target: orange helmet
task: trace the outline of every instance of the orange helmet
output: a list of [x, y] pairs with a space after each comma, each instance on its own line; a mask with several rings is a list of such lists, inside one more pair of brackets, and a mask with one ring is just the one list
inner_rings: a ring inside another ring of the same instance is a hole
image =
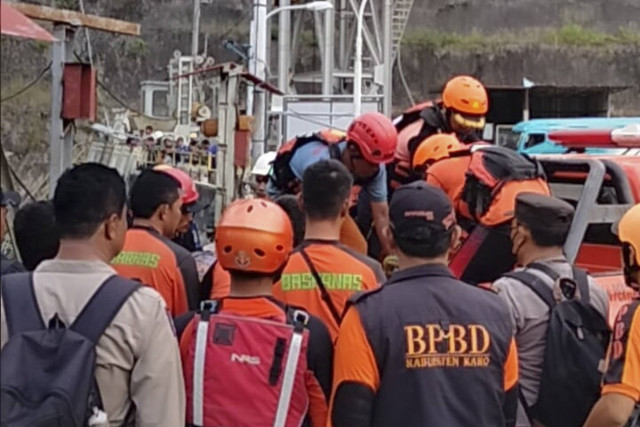
[[420, 143], [413, 157], [412, 163], [412, 167], [415, 171], [444, 158], [448, 158], [452, 152], [463, 150], [465, 148], [453, 134], [434, 134]]
[[488, 95], [483, 85], [477, 80], [469, 76], [458, 76], [448, 80], [442, 93], [442, 100], [445, 107], [460, 113], [478, 116], [482, 116], [486, 114], [488, 110]]
[[217, 257], [222, 267], [227, 270], [273, 274], [283, 267], [288, 258], [293, 246], [293, 232], [291, 222], [285, 211], [273, 202], [259, 199], [245, 199], [236, 201], [226, 208], [217, 227], [215, 240]]
[[619, 222], [617, 228], [618, 237], [623, 246], [623, 252], [625, 277], [629, 286], [633, 281], [631, 272], [640, 268], [640, 204], [637, 204], [627, 211]]

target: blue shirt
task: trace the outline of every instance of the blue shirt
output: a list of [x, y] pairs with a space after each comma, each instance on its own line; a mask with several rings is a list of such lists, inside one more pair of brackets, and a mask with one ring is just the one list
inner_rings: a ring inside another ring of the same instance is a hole
[[[297, 149], [290, 161], [289, 165], [293, 173], [298, 179], [302, 180], [303, 174], [307, 167], [321, 160], [327, 160], [331, 158], [328, 146], [321, 142], [310, 142]], [[387, 202], [387, 187], [386, 168], [380, 164], [379, 171], [372, 180], [363, 186], [363, 191], [367, 192], [372, 202]], [[282, 194], [282, 190], [276, 187], [272, 180], [269, 180], [267, 190], [269, 197], [273, 199]], [[342, 142], [337, 145], [342, 153], [346, 148], [346, 142]]]

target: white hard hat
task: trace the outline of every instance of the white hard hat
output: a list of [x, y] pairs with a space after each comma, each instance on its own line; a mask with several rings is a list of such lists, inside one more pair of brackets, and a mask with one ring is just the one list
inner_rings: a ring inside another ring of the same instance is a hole
[[252, 175], [260, 175], [264, 176], [269, 174], [271, 166], [276, 157], [277, 153], [278, 152], [272, 151], [263, 154], [257, 159], [251, 172]]
[[157, 140], [157, 139], [161, 139], [164, 135], [165, 134], [161, 131], [155, 131], [152, 135], [153, 138]]

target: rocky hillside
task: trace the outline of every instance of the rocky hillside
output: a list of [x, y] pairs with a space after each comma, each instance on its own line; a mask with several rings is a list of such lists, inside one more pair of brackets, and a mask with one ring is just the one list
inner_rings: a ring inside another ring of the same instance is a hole
[[[543, 84], [615, 85], [629, 88], [613, 96], [612, 105], [615, 114], [640, 114], [640, 2], [636, 0], [445, 0], [416, 0], [402, 49], [402, 65], [412, 93], [416, 99], [429, 97], [452, 73], [473, 73], [490, 84], [519, 84], [524, 76]], [[143, 80], [165, 78], [168, 60], [175, 49], [190, 50], [192, 0], [84, 0], [85, 10], [90, 13], [142, 23], [142, 37], [134, 38], [91, 31], [90, 35], [94, 61], [100, 70], [99, 78], [112, 94], [129, 105], [138, 106], [138, 83]], [[2, 36], [1, 42], [0, 79], [2, 91], [1, 135], [3, 147], [15, 154], [12, 165], [22, 159], [23, 164], [46, 166], [46, 144], [49, 107], [49, 85], [47, 76], [28, 91], [10, 100], [6, 99], [37, 77], [49, 63], [49, 45]], [[202, 46], [206, 41], [208, 52], [219, 62], [238, 59], [219, 45], [225, 38], [247, 43], [251, 0], [214, 0], [202, 7]], [[297, 72], [317, 64], [311, 31], [302, 31], [302, 43], [306, 47], [297, 64]], [[78, 0], [32, 0], [28, 2], [79, 10]], [[399, 107], [407, 104], [406, 92], [397, 81], [394, 102]], [[87, 59], [86, 39], [82, 33], [78, 38], [77, 55]], [[100, 105], [107, 108], [118, 105], [114, 99], [100, 90]], [[28, 152], [36, 158], [25, 157]]]

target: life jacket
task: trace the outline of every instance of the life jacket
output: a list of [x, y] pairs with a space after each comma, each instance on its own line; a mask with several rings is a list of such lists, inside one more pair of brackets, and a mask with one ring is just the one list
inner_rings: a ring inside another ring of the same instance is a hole
[[518, 194], [525, 192], [532, 192], [547, 195], [551, 194], [543, 169], [537, 161], [505, 147], [489, 146], [471, 153], [469, 165], [465, 175], [465, 180], [460, 197], [460, 203], [466, 206], [458, 206], [458, 211], [468, 213], [471, 219], [484, 226], [491, 227], [506, 223], [513, 218], [515, 206], [515, 200]]
[[285, 193], [290, 194], [295, 194], [299, 192], [300, 180], [293, 172], [290, 166], [290, 162], [297, 150], [301, 147], [312, 142], [321, 142], [329, 147], [330, 157], [333, 159], [339, 159], [341, 154], [337, 144], [344, 141], [347, 135], [342, 132], [329, 129], [325, 129], [318, 132], [297, 136], [293, 138], [281, 146], [272, 165], [272, 173], [270, 177], [275, 186]]
[[306, 327], [309, 317], [305, 311], [286, 308], [286, 322], [219, 313], [219, 302], [213, 302], [211, 308], [206, 307], [191, 320], [193, 325], [185, 330], [180, 341], [183, 352], [183, 369], [186, 391], [186, 413], [187, 425], [196, 426], [241, 425], [245, 426], [272, 425], [282, 427], [290, 427], [302, 425], [309, 406], [308, 395], [305, 382], [309, 333]]
[[420, 143], [433, 134], [441, 132], [450, 132], [446, 122], [443, 118], [440, 109], [440, 102], [427, 101], [423, 103], [416, 105], [407, 110], [394, 122], [398, 135], [398, 142], [395, 153], [394, 161], [389, 164], [388, 169], [388, 181], [390, 190], [394, 190], [400, 186], [406, 184], [419, 180], [423, 177], [412, 170], [411, 165], [412, 159], [415, 152]]

